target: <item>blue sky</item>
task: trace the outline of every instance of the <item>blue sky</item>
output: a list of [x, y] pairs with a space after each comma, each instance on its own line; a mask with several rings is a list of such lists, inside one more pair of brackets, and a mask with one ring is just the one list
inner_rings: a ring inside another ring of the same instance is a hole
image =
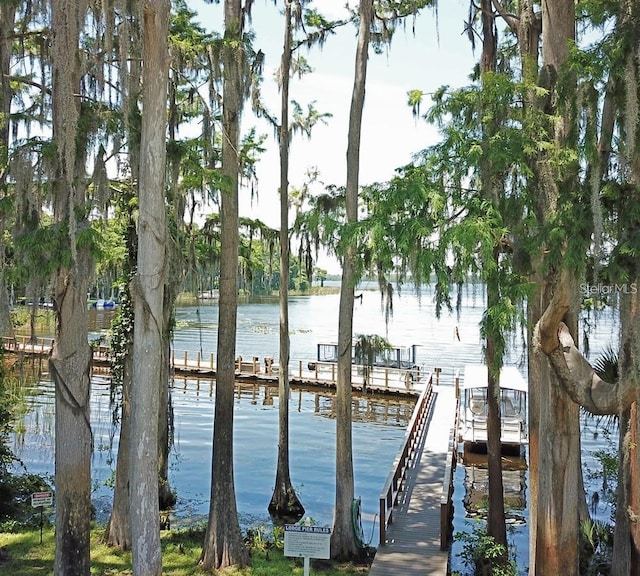
[[[433, 10], [426, 10], [415, 19], [408, 19], [405, 29], [399, 29], [385, 54], [377, 55], [370, 51], [361, 151], [360, 185], [391, 179], [396, 168], [410, 162], [413, 154], [433, 143], [437, 137], [435, 130], [420, 119], [416, 120], [407, 104], [407, 91], [417, 88], [428, 94], [443, 85], [461, 86], [466, 84], [476, 58], [463, 31], [468, 9], [468, 0], [452, 0], [440, 4], [437, 20]], [[299, 135], [291, 144], [290, 186], [299, 187], [305, 182], [307, 170], [317, 168], [322, 182], [340, 186], [345, 184], [348, 115], [351, 96], [356, 43], [356, 28], [347, 26], [329, 39], [322, 49], [316, 48], [304, 54], [315, 71], [301, 80], [292, 79], [291, 96], [304, 107], [313, 100], [318, 111], [333, 114], [326, 125], [316, 125], [309, 141]], [[242, 215], [261, 219], [270, 226], [279, 227], [277, 192], [279, 178], [277, 148], [270, 127], [247, 111], [242, 121], [244, 131], [256, 126], [259, 133], [269, 134], [268, 150], [258, 165], [258, 199], [251, 202], [248, 193], [240, 195]], [[271, 110], [277, 112], [280, 101], [272, 74], [278, 66], [282, 44], [283, 20], [273, 0], [255, 0], [252, 25], [256, 35], [255, 46], [265, 53], [265, 77], [263, 93]], [[206, 4], [201, 0], [187, 0], [188, 6], [199, 14], [197, 19], [203, 26], [220, 28], [222, 17], [222, 4]], [[326, 16], [337, 18], [344, 14], [345, 0], [317, 0], [312, 4]]]

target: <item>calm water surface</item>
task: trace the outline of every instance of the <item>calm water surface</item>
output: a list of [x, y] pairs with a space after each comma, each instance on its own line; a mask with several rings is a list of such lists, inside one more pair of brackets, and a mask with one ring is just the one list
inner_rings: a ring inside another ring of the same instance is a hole
[[[270, 523], [267, 508], [273, 488], [277, 450], [278, 399], [266, 386], [238, 388], [235, 405], [234, 461], [238, 507], [244, 527]], [[174, 526], [206, 519], [209, 504], [214, 400], [209, 394], [209, 383], [201, 383], [200, 393], [194, 380], [182, 380], [172, 394], [175, 423], [175, 443], [170, 462], [170, 483], [179, 495], [174, 515]], [[294, 391], [290, 403], [291, 479], [309, 515], [323, 524], [331, 522], [335, 487], [335, 421], [332, 414], [333, 396], [307, 391]], [[362, 398], [354, 400], [354, 447], [355, 493], [362, 498], [364, 531], [367, 537], [377, 543], [377, 498], [403, 437], [412, 409], [411, 401]], [[112, 426], [108, 385], [93, 383], [91, 400], [94, 441], [93, 468], [94, 502], [99, 520], [107, 520], [113, 490], [108, 486], [114, 470], [117, 451], [117, 430]], [[53, 386], [43, 373], [42, 382], [30, 400], [32, 408], [24, 423], [25, 432], [15, 439], [14, 451], [32, 473], [54, 474], [53, 408]]]
[[[418, 363], [428, 370], [438, 367], [443, 369], [442, 384], [451, 385], [454, 373], [468, 363], [482, 362], [482, 345], [478, 326], [482, 315], [483, 294], [481, 287], [467, 289], [462, 295], [460, 316], [446, 311], [437, 319], [429, 287], [420, 294], [408, 289], [395, 297], [393, 315], [386, 324], [380, 298], [373, 283], [360, 287], [364, 298], [356, 301], [354, 313], [354, 334], [381, 334], [398, 347], [418, 344]], [[204, 519], [208, 512], [213, 418], [213, 382], [200, 381], [199, 391], [194, 380], [176, 381], [172, 399], [175, 413], [175, 446], [171, 458], [170, 481], [179, 498], [175, 514], [178, 520]], [[277, 397], [262, 389], [245, 389], [236, 395], [235, 418], [235, 476], [238, 506], [243, 527], [270, 522], [266, 509], [272, 492], [277, 448]], [[331, 523], [335, 485], [335, 422], [331, 414], [332, 397], [311, 392], [293, 392], [290, 410], [291, 444], [291, 479], [309, 515], [321, 523]], [[355, 494], [362, 498], [364, 533], [376, 546], [378, 539], [377, 520], [378, 496], [402, 440], [411, 410], [411, 401], [355, 399], [354, 446]], [[315, 358], [317, 344], [337, 341], [339, 294], [291, 297], [290, 310], [291, 368]], [[107, 485], [115, 465], [117, 437], [111, 424], [108, 386], [95, 382], [92, 395], [92, 422], [95, 437], [94, 470], [95, 498], [99, 518], [107, 518], [112, 491]], [[16, 440], [16, 450], [33, 473], [53, 473], [53, 390], [45, 374], [26, 424], [26, 433]], [[278, 301], [264, 300], [239, 305], [236, 351], [245, 358], [272, 356], [278, 361]], [[173, 345], [176, 355], [185, 350], [208, 355], [216, 352], [218, 309], [214, 304], [178, 308]], [[455, 474], [455, 508], [454, 531], [469, 530], [469, 514], [464, 505], [471, 479], [477, 480], [474, 487], [482, 489], [482, 469], [458, 465]], [[528, 563], [527, 506], [527, 469], [508, 481], [524, 504], [512, 531], [523, 574]], [[605, 347], [617, 341], [617, 330], [611, 312], [590, 319], [591, 360]], [[590, 469], [598, 469], [592, 452], [602, 447], [602, 434], [594, 438], [595, 422], [588, 421], [583, 436], [583, 457]], [[506, 362], [519, 365], [526, 375], [523, 334], [516, 334], [510, 342]], [[89, 316], [92, 338], [105, 333], [113, 313], [93, 310]], [[452, 568], [462, 570], [458, 542], [452, 548]], [[594, 507], [597, 516], [607, 518], [610, 510], [602, 503]], [[587, 487], [591, 495], [601, 487], [592, 481]]]

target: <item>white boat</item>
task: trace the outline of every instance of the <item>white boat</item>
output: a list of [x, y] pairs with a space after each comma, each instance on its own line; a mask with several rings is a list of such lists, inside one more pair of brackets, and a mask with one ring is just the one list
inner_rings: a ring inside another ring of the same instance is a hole
[[[488, 405], [487, 400], [488, 374], [487, 367], [483, 365], [465, 365], [461, 391], [459, 427], [459, 441], [464, 443], [465, 450], [486, 450]], [[500, 378], [501, 444], [504, 451], [521, 452], [528, 441], [527, 404], [528, 384], [515, 366], [506, 366], [501, 369]]]

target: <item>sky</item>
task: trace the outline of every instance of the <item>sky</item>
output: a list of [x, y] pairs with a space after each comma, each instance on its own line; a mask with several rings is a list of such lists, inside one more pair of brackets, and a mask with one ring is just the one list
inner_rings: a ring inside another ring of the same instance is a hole
[[[469, 75], [477, 58], [464, 32], [464, 23], [468, 12], [469, 0], [450, 0], [440, 4], [437, 14], [431, 9], [425, 10], [416, 19], [411, 18], [396, 33], [389, 48], [382, 54], [376, 54], [370, 48], [361, 147], [360, 186], [389, 180], [396, 169], [411, 162], [413, 155], [437, 141], [437, 131], [420, 118], [416, 119], [407, 103], [407, 92], [416, 89], [428, 94], [445, 85], [457, 87], [469, 84]], [[289, 180], [291, 187], [300, 187], [306, 182], [308, 170], [317, 169], [321, 183], [344, 186], [346, 181], [346, 155], [349, 111], [353, 81], [357, 32], [355, 26], [347, 26], [328, 39], [323, 48], [315, 48], [304, 53], [313, 70], [311, 74], [291, 80], [291, 97], [305, 107], [312, 102], [319, 112], [332, 114], [325, 125], [315, 125], [310, 140], [298, 134], [291, 143]], [[252, 201], [248, 191], [242, 191], [240, 197], [240, 215], [259, 219], [274, 228], [280, 228], [278, 201], [279, 164], [277, 146], [272, 130], [263, 120], [255, 118], [247, 108], [243, 120], [243, 133], [255, 126], [258, 133], [268, 134], [267, 151], [261, 157], [257, 166], [258, 194]], [[277, 114], [279, 107], [279, 96], [273, 75], [279, 64], [283, 35], [283, 18], [272, 0], [254, 0], [251, 26], [255, 32], [254, 46], [265, 53], [264, 79], [262, 90], [269, 109]], [[198, 14], [196, 20], [206, 28], [221, 30], [223, 4], [206, 4], [201, 0], [186, 0], [188, 6]], [[346, 0], [317, 0], [311, 4], [329, 19], [343, 17]], [[340, 271], [337, 263], [325, 255], [317, 264], [332, 273]], [[422, 111], [430, 107], [427, 95]]]

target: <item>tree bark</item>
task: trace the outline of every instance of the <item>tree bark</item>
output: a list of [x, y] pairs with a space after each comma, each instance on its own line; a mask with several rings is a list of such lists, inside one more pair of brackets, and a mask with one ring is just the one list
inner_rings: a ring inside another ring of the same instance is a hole
[[[339, 311], [338, 352], [336, 406], [336, 495], [331, 543], [331, 558], [345, 560], [354, 557], [360, 552], [352, 524], [352, 508], [354, 500], [354, 480], [352, 446], [352, 415], [351, 410], [352, 378], [351, 365], [352, 359], [353, 313], [356, 277], [356, 260], [357, 248], [351, 239], [346, 248], [343, 259]], [[358, 219], [358, 196], [362, 116], [364, 106], [370, 29], [373, 19], [373, 0], [360, 0], [359, 7], [360, 20], [358, 40], [356, 52], [354, 80], [350, 110], [347, 153], [347, 175], [345, 195], [347, 228], [356, 224]]]
[[[15, 22], [15, 4], [11, 2], [0, 3], [0, 199], [4, 200], [9, 194], [7, 183], [10, 137], [10, 116], [12, 97], [12, 91], [9, 77], [11, 61], [12, 35]], [[7, 286], [5, 271], [6, 267], [5, 256], [5, 245], [2, 237], [0, 235], [0, 337], [13, 337], [14, 333], [10, 315], [10, 301]], [[3, 209], [0, 213], [0, 229], [5, 230], [9, 228], [9, 215]]]
[[[487, 532], [504, 550], [503, 557], [494, 561], [506, 562], [508, 558], [506, 527], [504, 512], [504, 499], [501, 452], [501, 421], [500, 400], [501, 396], [499, 376], [502, 367], [503, 349], [503, 336], [498, 328], [494, 326], [489, 313], [483, 318], [485, 341], [485, 360], [488, 370], [487, 405], [487, 449], [489, 489]], [[501, 175], [495, 173], [489, 151], [489, 143], [495, 136], [496, 122], [488, 121], [483, 123], [482, 132], [482, 146], [484, 152], [480, 168], [482, 194], [486, 201], [497, 207], [501, 190], [504, 185]], [[485, 83], [486, 74], [495, 73], [497, 54], [497, 33], [491, 0], [482, 0], [481, 8], [482, 36], [483, 41], [481, 62], [482, 82]], [[499, 304], [500, 298], [500, 238], [495, 238], [496, 243], [492, 255], [493, 261], [483, 263], [487, 294], [487, 312]]]
[[158, 507], [158, 418], [161, 388], [161, 365], [163, 361], [162, 332], [165, 271], [166, 225], [165, 215], [166, 109], [169, 58], [167, 39], [170, 4], [168, 0], [145, 0], [143, 6], [144, 29], [143, 40], [143, 106], [139, 195], [138, 246], [138, 267], [131, 286], [134, 306], [133, 378], [131, 396], [131, 440], [130, 497], [132, 540], [132, 566], [134, 575], [160, 576], [162, 572]]
[[289, 402], [290, 394], [289, 371], [290, 349], [288, 299], [290, 257], [288, 180], [290, 136], [289, 125], [289, 82], [291, 71], [292, 1], [285, 0], [285, 27], [284, 42], [280, 66], [281, 114], [281, 123], [279, 127], [280, 175], [280, 219], [281, 227], [279, 237], [280, 242], [279, 339], [279, 422], [277, 467], [274, 491], [269, 506], [269, 512], [274, 516], [298, 520], [304, 513], [304, 509], [291, 483], [289, 460]]
[[173, 435], [173, 417], [171, 399], [171, 335], [177, 287], [179, 283], [172, 264], [175, 257], [171, 248], [167, 245], [167, 264], [164, 295], [163, 301], [162, 360], [160, 375], [160, 390], [158, 420], [158, 476], [159, 510], [167, 510], [174, 506], [176, 499], [176, 494], [172, 491], [168, 476], [169, 470], [169, 459]]
[[242, 50], [244, 17], [241, 0], [225, 0], [224, 7], [225, 34], [223, 52], [224, 75], [223, 88], [223, 113], [222, 168], [226, 186], [221, 195], [221, 245], [219, 299], [219, 317], [212, 468], [211, 494], [208, 524], [200, 564], [206, 569], [221, 569], [233, 566], [246, 566], [249, 562], [248, 553], [244, 545], [238, 519], [234, 479], [233, 452], [233, 422], [237, 309], [238, 255], [239, 238], [238, 233], [239, 141], [240, 121], [244, 102], [243, 79], [244, 54]]
[[79, 129], [80, 103], [77, 97], [80, 91], [79, 35], [87, 4], [70, 0], [53, 0], [52, 5], [52, 28], [56, 31], [52, 41], [52, 85], [53, 139], [56, 144], [56, 171], [53, 186], [54, 221], [60, 231], [60, 248], [70, 254], [69, 264], [61, 264], [56, 272], [54, 284], [54, 302], [56, 306], [56, 336], [49, 367], [56, 387], [55, 408], [55, 422], [56, 544], [54, 568], [55, 575], [84, 576], [90, 573], [91, 459], [92, 438], [90, 424], [90, 382], [91, 350], [88, 343], [86, 300], [88, 280], [93, 265], [87, 251], [78, 247], [77, 240], [78, 226], [77, 209], [84, 206], [84, 195], [78, 186], [77, 167], [84, 166], [84, 151], [76, 149], [75, 140]]
[[[493, 0], [494, 7], [518, 38], [518, 42], [522, 77], [526, 86], [530, 86], [525, 92], [523, 100], [523, 112], [525, 117], [533, 112], [536, 106], [536, 93], [533, 87], [538, 77], [539, 45], [542, 28], [540, 15], [534, 8], [535, 0], [523, 0], [518, 3], [518, 18], [514, 17], [504, 9], [501, 2]], [[536, 539], [537, 525], [539, 439], [540, 386], [529, 386], [528, 403], [528, 429], [529, 443], [528, 447], [529, 469], [529, 572], [535, 574]], [[542, 314], [542, 302], [545, 300], [541, 286], [527, 301], [527, 342], [533, 342], [533, 327]], [[533, 352], [533, 348], [528, 346], [528, 381], [534, 384], [548, 381], [548, 376]], [[514, 266], [522, 274], [530, 273], [527, 267], [528, 257], [520, 255], [518, 247], [520, 243], [516, 242], [514, 253]], [[537, 189], [537, 164], [531, 160], [530, 165], [531, 174], [530, 183], [531, 189]], [[541, 270], [540, 262], [532, 262], [531, 270]]]
[[131, 424], [131, 395], [132, 361], [130, 353], [124, 361], [122, 388], [122, 398], [119, 437], [112, 508], [106, 530], [105, 539], [108, 545], [119, 550], [131, 550], [130, 494]]
[[[120, 386], [121, 394], [120, 419], [120, 428], [112, 508], [105, 536], [107, 544], [121, 550], [131, 550], [130, 494], [131, 427], [131, 390], [133, 375], [133, 333], [134, 317], [133, 304], [129, 286], [125, 286], [120, 296], [120, 304], [116, 337], [119, 342], [116, 352], [116, 357], [112, 364], [112, 387]], [[131, 210], [133, 189], [128, 187], [126, 194], [120, 200], [124, 206], [128, 206], [125, 237], [126, 253], [125, 273], [127, 278], [131, 277], [137, 266], [137, 235], [136, 224]], [[139, 171], [139, 165], [133, 168], [133, 173], [137, 175]]]
[[[585, 496], [578, 494], [580, 463], [579, 408], [569, 398], [553, 369], [547, 369], [546, 344], [549, 337], [557, 339], [557, 327], [570, 310], [568, 304], [564, 309], [544, 310], [543, 316], [551, 314], [554, 320], [549, 323], [540, 321], [538, 342], [532, 343], [538, 352], [533, 360], [542, 364], [535, 370], [541, 375], [548, 375], [549, 381], [542, 380], [538, 383], [540, 395], [539, 431], [538, 500], [536, 525], [535, 574], [563, 573], [569, 576], [578, 574], [578, 528], [580, 501]], [[567, 103], [559, 93], [557, 79], [564, 74], [571, 41], [575, 40], [575, 8], [573, 0], [562, 0], [555, 2], [544, 2], [542, 11], [543, 65], [542, 84], [550, 91], [544, 112], [557, 116], [551, 130], [557, 146], [563, 147], [569, 144], [575, 118], [570, 108], [558, 109], [558, 102]], [[539, 163], [536, 209], [541, 225], [546, 225], [556, 212], [560, 186], [573, 187], [578, 174], [566, 173], [561, 175], [554, 173], [552, 160], [543, 156]], [[540, 295], [562, 292], [569, 294], [572, 287], [555, 273], [545, 277], [540, 274], [538, 278], [540, 285]], [[573, 297], [566, 300], [573, 305], [577, 299]], [[543, 301], [542, 310], [549, 303]]]

